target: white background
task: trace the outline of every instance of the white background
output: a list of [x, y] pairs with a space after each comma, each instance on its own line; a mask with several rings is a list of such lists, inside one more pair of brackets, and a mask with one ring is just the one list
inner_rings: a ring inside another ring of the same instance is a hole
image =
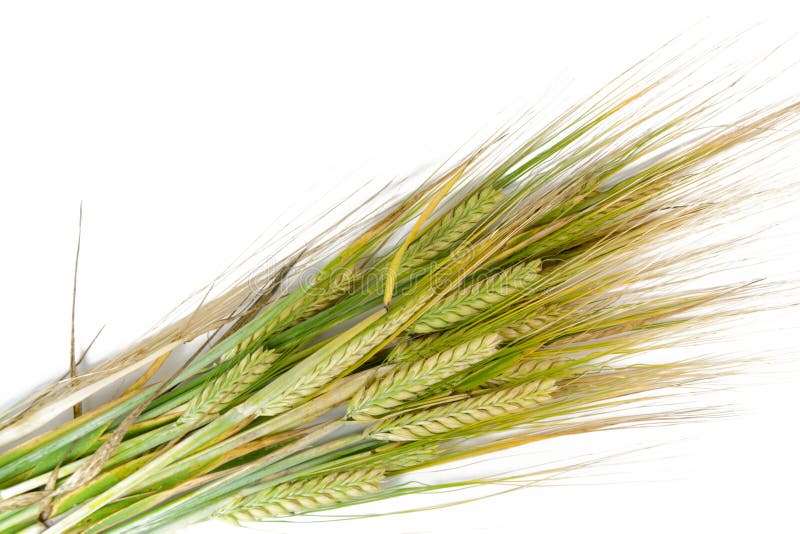
[[[72, 269], [78, 206], [82, 199], [85, 211], [77, 329], [79, 349], [104, 325], [95, 360], [136, 338], [181, 299], [207, 282], [277, 219], [303, 221], [367, 180], [388, 180], [437, 162], [478, 132], [494, 125], [511, 111], [546, 101], [572, 102], [690, 26], [713, 42], [759, 23], [752, 42], [772, 46], [791, 38], [799, 19], [790, 7], [760, 2], [748, 12], [736, 11], [730, 3], [499, 2], [473, 3], [296, 3], [290, 8], [267, 2], [4, 2], [0, 8], [0, 285], [3, 352], [0, 393], [4, 405], [66, 370]], [[464, 532], [796, 532], [797, 432], [800, 376], [790, 354], [798, 317], [796, 310], [786, 310], [764, 330], [764, 325], [740, 332], [739, 349], [774, 355], [780, 365], [755, 374], [735, 395], [739, 417], [703, 425], [611, 433], [543, 444], [508, 462], [530, 465], [541, 458], [584, 459], [660, 445], [619, 459], [552, 487], [535, 488], [448, 510], [347, 523], [319, 524], [301, 531]], [[775, 251], [783, 272], [798, 272], [797, 223], [782, 228]], [[775, 81], [781, 88], [800, 89], [796, 69]], [[220, 532], [225, 526], [198, 525], [190, 532]], [[301, 532], [299, 527], [277, 524], [269, 532]], [[800, 57], [796, 40], [787, 44]]]

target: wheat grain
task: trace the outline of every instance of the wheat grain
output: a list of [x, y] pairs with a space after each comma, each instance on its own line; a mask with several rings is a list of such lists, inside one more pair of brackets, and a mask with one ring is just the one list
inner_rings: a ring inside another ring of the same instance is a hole
[[529, 288], [539, 275], [541, 263], [538, 259], [502, 271], [484, 280], [475, 283], [445, 298], [416, 321], [409, 330], [413, 333], [428, 333], [448, 329], [470, 318], [474, 317], [514, 295], [522, 292]]
[[217, 517], [237, 522], [255, 521], [307, 512], [376, 492], [380, 489], [380, 484], [384, 477], [384, 468], [369, 468], [357, 470], [340, 472], [293, 482], [287, 482], [261, 492], [234, 500], [231, 504], [216, 512]]
[[399, 365], [389, 372], [381, 376], [355, 396], [350, 403], [348, 414], [353, 420], [366, 421], [382, 417], [396, 408], [425, 394], [430, 387], [492, 356], [496, 351], [501, 339], [497, 334], [490, 334], [459, 345], [426, 358]]
[[413, 412], [378, 422], [367, 430], [367, 435], [374, 439], [389, 441], [413, 441], [447, 433], [469, 425], [484, 423], [494, 419], [528, 410], [548, 400], [556, 387], [554, 379], [545, 379], [486, 393], [467, 399], [450, 403], [434, 408]]

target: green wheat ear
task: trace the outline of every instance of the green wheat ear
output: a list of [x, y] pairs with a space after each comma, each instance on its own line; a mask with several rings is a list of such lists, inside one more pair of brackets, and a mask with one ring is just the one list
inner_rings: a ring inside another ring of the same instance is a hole
[[493, 419], [526, 411], [549, 400], [551, 395], [556, 389], [556, 382], [552, 379], [543, 379], [513, 387], [481, 394], [471, 398], [454, 402], [437, 407], [408, 413], [381, 421], [369, 428], [366, 433], [371, 438], [386, 441], [415, 441], [454, 431], [466, 426], [487, 422]]
[[539, 276], [541, 261], [537, 259], [502, 271], [458, 291], [444, 299], [419, 318], [409, 330], [413, 333], [428, 333], [448, 329], [476, 316], [507, 299], [528, 289]]
[[347, 292], [358, 275], [357, 268], [350, 266], [338, 269], [332, 273], [324, 270], [316, 274], [308, 285], [307, 290], [258, 329], [220, 357], [220, 361], [225, 361], [244, 353], [263, 343], [268, 335], [277, 333], [309, 318], [340, 300]]
[[415, 311], [415, 306], [409, 306], [386, 315], [375, 325], [368, 328], [341, 346], [328, 353], [323, 352], [318, 357], [312, 356], [314, 362], [306, 372], [300, 376], [286, 388], [278, 392], [266, 403], [257, 407], [256, 413], [261, 416], [273, 416], [283, 413], [305, 401], [359, 361], [374, 348], [395, 332], [412, 317]]
[[369, 421], [383, 416], [399, 406], [423, 396], [430, 387], [494, 355], [501, 340], [500, 336], [492, 334], [464, 343], [426, 358], [399, 365], [386, 374], [382, 375], [367, 387], [362, 389], [351, 401], [348, 412], [349, 417], [358, 421]]
[[415, 241], [410, 245], [405, 254], [398, 273], [398, 279], [428, 265], [432, 261], [442, 257], [467, 236], [495, 210], [506, 197], [503, 193], [494, 189], [484, 189], [468, 197], [443, 216], [431, 226]]
[[215, 379], [206, 383], [192, 399], [187, 408], [178, 421], [179, 424], [190, 424], [206, 417], [220, 413], [260, 378], [272, 365], [278, 357], [278, 352], [260, 347], [254, 351], [244, 356], [237, 364]]
[[378, 491], [384, 476], [384, 468], [366, 468], [358, 470], [338, 472], [294, 482], [287, 482], [261, 492], [245, 497], [237, 499], [216, 513], [217, 518], [238, 522], [256, 521], [307, 512], [341, 502], [357, 498]]

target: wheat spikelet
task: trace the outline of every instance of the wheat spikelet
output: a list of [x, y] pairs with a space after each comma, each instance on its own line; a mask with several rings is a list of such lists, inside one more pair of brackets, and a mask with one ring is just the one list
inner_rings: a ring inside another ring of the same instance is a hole
[[313, 395], [332, 380], [351, 367], [386, 338], [396, 332], [415, 312], [415, 306], [410, 306], [389, 316], [386, 320], [362, 333], [326, 355], [289, 387], [284, 390], [267, 405], [259, 407], [256, 413], [261, 416], [273, 416], [285, 412]]
[[431, 227], [423, 233], [421, 237], [411, 244], [407, 250], [397, 274], [406, 274], [426, 265], [431, 261], [438, 258], [451, 249], [490, 214], [505, 199], [502, 192], [492, 189], [486, 189], [470, 196], [455, 207]]
[[475, 316], [510, 297], [527, 289], [539, 275], [541, 263], [538, 259], [502, 271], [484, 280], [475, 283], [463, 289], [444, 299], [416, 321], [409, 330], [413, 333], [428, 333], [448, 329], [465, 320]]
[[399, 365], [394, 369], [378, 378], [367, 387], [362, 389], [351, 401], [348, 412], [349, 417], [358, 421], [367, 421], [382, 417], [394, 409], [425, 394], [428, 388], [492, 356], [496, 351], [501, 339], [497, 334], [490, 334], [459, 345], [426, 358]]
[[220, 518], [237, 522], [255, 521], [307, 512], [376, 492], [380, 489], [380, 484], [384, 477], [384, 470], [380, 468], [364, 469], [340, 472], [295, 482], [287, 482], [261, 492], [235, 500], [230, 505], [219, 510], [215, 515]]
[[237, 364], [215, 379], [207, 382], [197, 395], [190, 402], [186, 410], [179, 419], [177, 423], [189, 424], [205, 417], [219, 413], [244, 392], [262, 376], [276, 360], [279, 354], [274, 351], [260, 347], [243, 357]]
[[467, 399], [450, 403], [434, 408], [417, 411], [402, 415], [379, 422], [367, 430], [367, 435], [374, 439], [389, 441], [412, 441], [446, 433], [470, 425], [487, 422], [492, 419], [525, 411], [547, 401], [556, 387], [554, 379], [543, 379], [513, 387], [486, 393]]

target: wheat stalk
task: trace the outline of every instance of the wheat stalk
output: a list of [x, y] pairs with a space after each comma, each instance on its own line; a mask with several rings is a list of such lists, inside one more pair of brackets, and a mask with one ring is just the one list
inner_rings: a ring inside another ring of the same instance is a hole
[[338, 472], [294, 482], [287, 482], [261, 492], [234, 500], [231, 504], [219, 510], [215, 515], [220, 518], [237, 522], [256, 521], [307, 512], [340, 502], [354, 499], [378, 491], [384, 476], [384, 468], [366, 468], [357, 470]]
[[539, 259], [523, 263], [495, 274], [486, 279], [475, 283], [445, 298], [418, 319], [409, 330], [413, 333], [428, 333], [448, 329], [468, 319], [476, 316], [514, 295], [525, 291], [538, 278], [541, 266]]
[[348, 412], [349, 417], [358, 421], [368, 421], [384, 416], [395, 408], [420, 397], [432, 386], [492, 356], [496, 351], [501, 339], [497, 334], [490, 334], [459, 345], [426, 358], [399, 365], [387, 373], [379, 377], [371, 384], [356, 395], [351, 401]]
[[408, 413], [381, 421], [366, 430], [366, 434], [373, 439], [388, 441], [413, 441], [447, 433], [469, 425], [484, 423], [493, 419], [525, 411], [547, 401], [556, 388], [555, 379], [543, 379], [513, 387], [478, 395], [468, 399], [454, 402], [437, 407]]

